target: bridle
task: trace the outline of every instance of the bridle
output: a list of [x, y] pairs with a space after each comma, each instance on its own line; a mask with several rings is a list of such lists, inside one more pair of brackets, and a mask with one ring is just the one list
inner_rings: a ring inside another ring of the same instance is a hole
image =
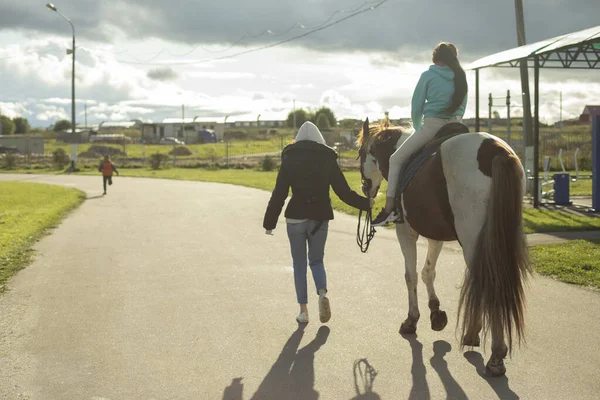
[[[371, 225], [372, 221], [372, 209], [370, 208], [365, 212], [360, 209], [358, 220], [356, 240], [362, 253], [366, 253], [369, 247], [371, 240], [373, 239], [376, 232], [375, 228]], [[370, 179], [365, 178], [363, 167], [367, 156], [366, 145], [367, 141], [363, 138], [363, 142], [358, 152], [359, 153], [357, 159], [361, 160], [360, 161], [361, 185], [363, 193], [370, 199], [369, 195], [372, 183]], [[369, 124], [368, 117], [363, 126], [363, 135], [369, 132]], [[363, 212], [365, 213], [364, 222], [362, 222], [363, 218]]]

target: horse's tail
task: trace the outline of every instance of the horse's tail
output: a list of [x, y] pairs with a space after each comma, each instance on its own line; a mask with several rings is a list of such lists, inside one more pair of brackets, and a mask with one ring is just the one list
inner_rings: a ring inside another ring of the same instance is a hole
[[493, 157], [491, 170], [492, 184], [486, 219], [481, 231], [471, 260], [467, 261], [465, 280], [460, 294], [459, 309], [463, 316], [461, 337], [481, 323], [484, 335], [491, 329], [493, 334], [506, 334], [509, 351], [512, 351], [513, 339], [518, 339], [519, 344], [524, 337], [524, 283], [531, 270], [527, 247], [522, 225], [523, 172], [519, 159], [513, 154], [502, 153]]

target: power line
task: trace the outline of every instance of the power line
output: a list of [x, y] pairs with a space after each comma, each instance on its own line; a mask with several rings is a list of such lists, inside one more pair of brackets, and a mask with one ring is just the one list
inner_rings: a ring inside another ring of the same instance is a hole
[[191, 65], [232, 58], [243, 55], [271, 48], [297, 40], [316, 32], [321, 31], [364, 13], [374, 10], [390, 0], [382, 0], [374, 5], [367, 8], [356, 11], [340, 19], [311, 30], [302, 34], [270, 44], [243, 51], [228, 55], [191, 61], [171, 62], [147, 62], [131, 61], [116, 59], [115, 60], [121, 63], [137, 65], [152, 65], [156, 66], [175, 65]]

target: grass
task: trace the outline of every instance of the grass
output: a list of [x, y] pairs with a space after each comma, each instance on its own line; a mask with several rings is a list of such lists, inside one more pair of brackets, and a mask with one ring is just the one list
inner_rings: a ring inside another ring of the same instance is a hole
[[563, 282], [581, 285], [600, 289], [600, 241], [592, 241], [576, 240], [565, 243], [549, 245], [542, 245], [531, 248], [530, 251], [535, 270], [542, 275], [546, 275]]
[[85, 194], [79, 190], [48, 185], [18, 182], [0, 182], [0, 224], [0, 292], [4, 291], [6, 280], [28, 264], [32, 255], [31, 246], [48, 229], [56, 225], [66, 213], [79, 205], [85, 198]]
[[[263, 140], [232, 141], [229, 146], [229, 156], [241, 156], [251, 154], [274, 152], [280, 151], [283, 147], [289, 143], [291, 137], [284, 137], [283, 140], [278, 136]], [[174, 147], [170, 145], [144, 144], [129, 144], [124, 147], [119, 145], [99, 143], [95, 143], [96, 145], [113, 147], [126, 152], [128, 157], [133, 158], [146, 158], [155, 153], [168, 154]], [[226, 154], [226, 143], [212, 143], [210, 144], [200, 144], [184, 145], [192, 152], [192, 156], [178, 157], [179, 158], [223, 158]], [[44, 152], [49, 154], [59, 148], [64, 149], [68, 155], [71, 153], [71, 144], [62, 143], [55, 140], [46, 140]], [[79, 154], [88, 150], [94, 143], [77, 144], [77, 153]]]
[[[154, 171], [146, 168], [128, 169], [123, 168], [119, 170], [123, 176], [195, 181], [215, 182], [232, 184], [255, 188], [272, 192], [278, 172], [263, 172], [255, 170], [220, 169], [216, 170], [191, 168], [170, 168]], [[567, 231], [600, 229], [600, 218], [590, 217], [563, 211], [524, 208], [524, 228], [526, 233]], [[331, 193], [332, 205], [334, 209], [351, 215], [358, 215], [358, 211], [342, 202], [336, 195]], [[345, 176], [351, 188], [360, 194], [360, 173], [356, 171], [345, 171]], [[374, 207], [375, 211], [384, 206], [385, 199], [384, 194], [387, 186], [384, 181]], [[99, 175], [95, 169], [88, 169], [79, 173], [85, 175]], [[21, 173], [32, 173], [29, 169], [8, 172]], [[46, 172], [52, 173], [56, 172], [35, 170], [33, 173]]]

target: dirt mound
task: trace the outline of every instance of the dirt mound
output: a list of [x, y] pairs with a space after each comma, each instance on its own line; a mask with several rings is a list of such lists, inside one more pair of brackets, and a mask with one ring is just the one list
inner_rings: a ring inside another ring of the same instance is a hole
[[79, 154], [79, 157], [86, 158], [99, 158], [104, 156], [108, 154], [108, 155], [112, 157], [119, 156], [126, 156], [127, 154], [118, 148], [107, 146], [97, 145], [93, 145], [86, 151]]
[[184, 147], [177, 147], [175, 148], [169, 152], [169, 155], [180, 156], [188, 156], [192, 155], [192, 153], [188, 148]]

